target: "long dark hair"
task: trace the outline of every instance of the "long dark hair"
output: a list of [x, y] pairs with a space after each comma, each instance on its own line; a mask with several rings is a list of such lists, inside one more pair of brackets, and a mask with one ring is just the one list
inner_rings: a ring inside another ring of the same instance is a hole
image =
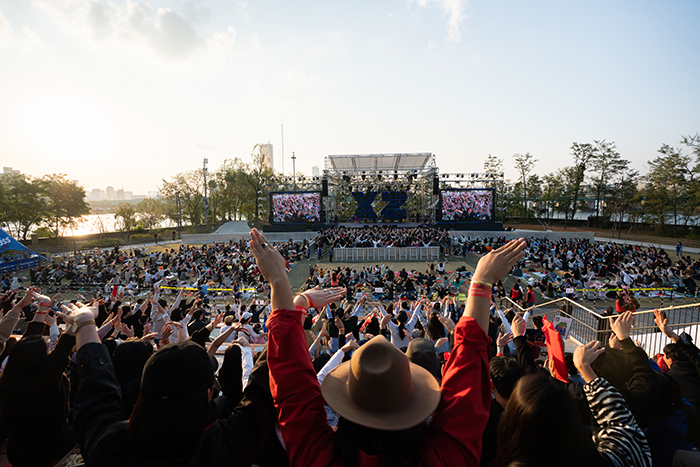
[[427, 328], [427, 332], [429, 339], [436, 340], [443, 337], [448, 337], [444, 327], [440, 321], [438, 317], [437, 313], [432, 313], [429, 319]]
[[396, 431], [387, 431], [369, 428], [357, 424], [340, 417], [338, 427], [334, 440], [334, 448], [335, 454], [344, 467], [359, 467], [359, 450], [370, 455], [379, 456], [381, 465], [387, 467], [413, 467], [418, 465], [419, 458], [418, 454], [423, 444], [424, 437], [427, 430], [427, 423], [422, 423], [409, 429]]
[[[171, 397], [163, 398], [160, 393], [152, 388], [145, 388], [140, 394], [127, 425], [127, 434], [133, 459], [156, 461], [162, 461], [172, 458], [180, 458], [187, 457], [197, 446], [204, 431], [208, 418], [208, 397], [206, 385], [211, 388], [214, 378], [212, 373], [211, 381], [186, 395], [177, 398]], [[159, 446], [158, 450], [152, 447]]]
[[[493, 466], [504, 467], [515, 464], [522, 466], [537, 466], [560, 465], [563, 458], [571, 465], [582, 466], [595, 465], [600, 459], [590, 436], [586, 432], [578, 409], [575, 402], [564, 387], [552, 381], [549, 377], [531, 373], [519, 379], [510, 397], [505, 411], [500, 420], [498, 431], [498, 451]], [[547, 448], [543, 449], [541, 440], [547, 440]]]
[[399, 339], [404, 339], [405, 337], [404, 333], [405, 327], [405, 325], [408, 320], [407, 314], [406, 314], [405, 310], [401, 309], [398, 313], [396, 318], [399, 324], [398, 326], [399, 332]]
[[67, 379], [64, 383], [63, 373], [56, 374], [50, 367], [45, 339], [37, 334], [24, 337], [15, 343], [9, 355], [5, 369], [0, 380], [0, 422], [9, 435], [10, 443], [23, 445], [36, 435], [37, 421], [41, 420], [41, 431], [44, 436], [44, 445], [33, 459], [38, 465], [56, 462], [65, 454], [60, 447], [67, 425], [66, 421], [68, 414], [68, 396]]
[[139, 340], [125, 342], [117, 346], [112, 355], [112, 362], [114, 367], [115, 375], [120, 385], [122, 393], [122, 403], [124, 410], [125, 417], [128, 418], [138, 398], [140, 390], [141, 376], [145, 365], [152, 352], [152, 347], [150, 351], [146, 344]]

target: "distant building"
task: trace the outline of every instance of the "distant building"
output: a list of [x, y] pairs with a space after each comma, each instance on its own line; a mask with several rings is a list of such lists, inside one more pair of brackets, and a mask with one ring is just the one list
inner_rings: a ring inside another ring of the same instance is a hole
[[123, 200], [125, 199], [124, 194], [124, 190], [121, 188], [116, 190], [116, 199], [119, 200]]
[[3, 167], [3, 174], [20, 174], [21, 172], [19, 170], [13, 169], [10, 167]]
[[109, 201], [116, 200], [117, 198], [116, 193], [114, 188], [111, 186], [107, 186], [106, 189], [106, 200], [111, 200]]
[[104, 191], [98, 188], [92, 189], [88, 196], [90, 200], [99, 201], [103, 200], [106, 198], [105, 193]]
[[319, 177], [320, 175], [320, 171], [318, 166], [313, 166], [312, 169], [312, 176], [315, 177]]
[[260, 147], [261, 154], [263, 155], [266, 165], [274, 171], [274, 162], [273, 149], [273, 145], [269, 143], [265, 144], [262, 144]]
[[124, 191], [124, 198], [125, 200], [129, 200], [133, 199], [133, 192], [131, 191]]

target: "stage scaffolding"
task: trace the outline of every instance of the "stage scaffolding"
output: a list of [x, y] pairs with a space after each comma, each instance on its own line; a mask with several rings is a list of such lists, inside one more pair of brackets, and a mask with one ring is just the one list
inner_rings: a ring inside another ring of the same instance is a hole
[[[266, 180], [265, 188], [266, 192], [283, 191], [322, 191], [326, 223], [351, 222], [355, 220], [354, 216], [357, 204], [352, 192], [405, 192], [407, 197], [401, 208], [407, 210], [407, 217], [400, 222], [423, 223], [435, 223], [440, 197], [439, 190], [459, 188], [495, 188], [498, 197], [501, 193], [504, 181], [504, 173], [439, 173], [435, 157], [432, 153], [400, 153], [394, 154], [336, 155], [325, 156], [323, 175], [312, 177], [306, 176], [294, 177], [279, 175]], [[387, 202], [380, 196], [371, 204], [375, 212], [381, 213]]]

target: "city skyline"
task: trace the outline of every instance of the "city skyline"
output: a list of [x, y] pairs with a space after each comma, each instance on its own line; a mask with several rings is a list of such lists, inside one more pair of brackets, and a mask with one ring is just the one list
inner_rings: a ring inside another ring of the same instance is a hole
[[697, 86], [700, 49], [700, 5], [696, 2], [589, 2], [584, 5], [549, 1], [528, 4], [512, 1], [498, 3], [460, 0], [397, 0], [389, 2], [226, 2], [222, 0], [35, 0], [28, 2], [0, 0], [0, 100], [0, 155], [2, 162], [30, 175], [65, 173], [90, 191], [123, 181], [132, 193], [148, 193], [179, 172], [199, 169], [205, 156], [212, 172], [235, 156], [249, 162], [255, 144], [272, 144], [274, 169], [290, 175], [294, 151], [297, 171], [310, 176], [313, 165], [322, 169], [326, 155], [432, 152], [441, 172], [479, 172], [489, 153], [503, 159], [506, 178], [516, 180], [512, 154], [529, 152], [539, 160], [534, 171], [542, 175], [571, 164], [570, 147], [573, 142], [615, 141], [620, 154], [642, 173], [663, 143], [678, 147], [681, 136], [700, 132], [700, 92]]

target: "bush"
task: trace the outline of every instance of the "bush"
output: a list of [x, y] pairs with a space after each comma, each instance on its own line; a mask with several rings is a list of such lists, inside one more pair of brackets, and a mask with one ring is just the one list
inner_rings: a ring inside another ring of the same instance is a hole
[[145, 233], [145, 228], [142, 224], [138, 224], [134, 229], [133, 232], [136, 234], [142, 234], [144, 231]]
[[153, 241], [153, 236], [150, 234], [139, 233], [135, 233], [130, 236], [130, 240], [132, 241], [141, 242], [148, 242]]

